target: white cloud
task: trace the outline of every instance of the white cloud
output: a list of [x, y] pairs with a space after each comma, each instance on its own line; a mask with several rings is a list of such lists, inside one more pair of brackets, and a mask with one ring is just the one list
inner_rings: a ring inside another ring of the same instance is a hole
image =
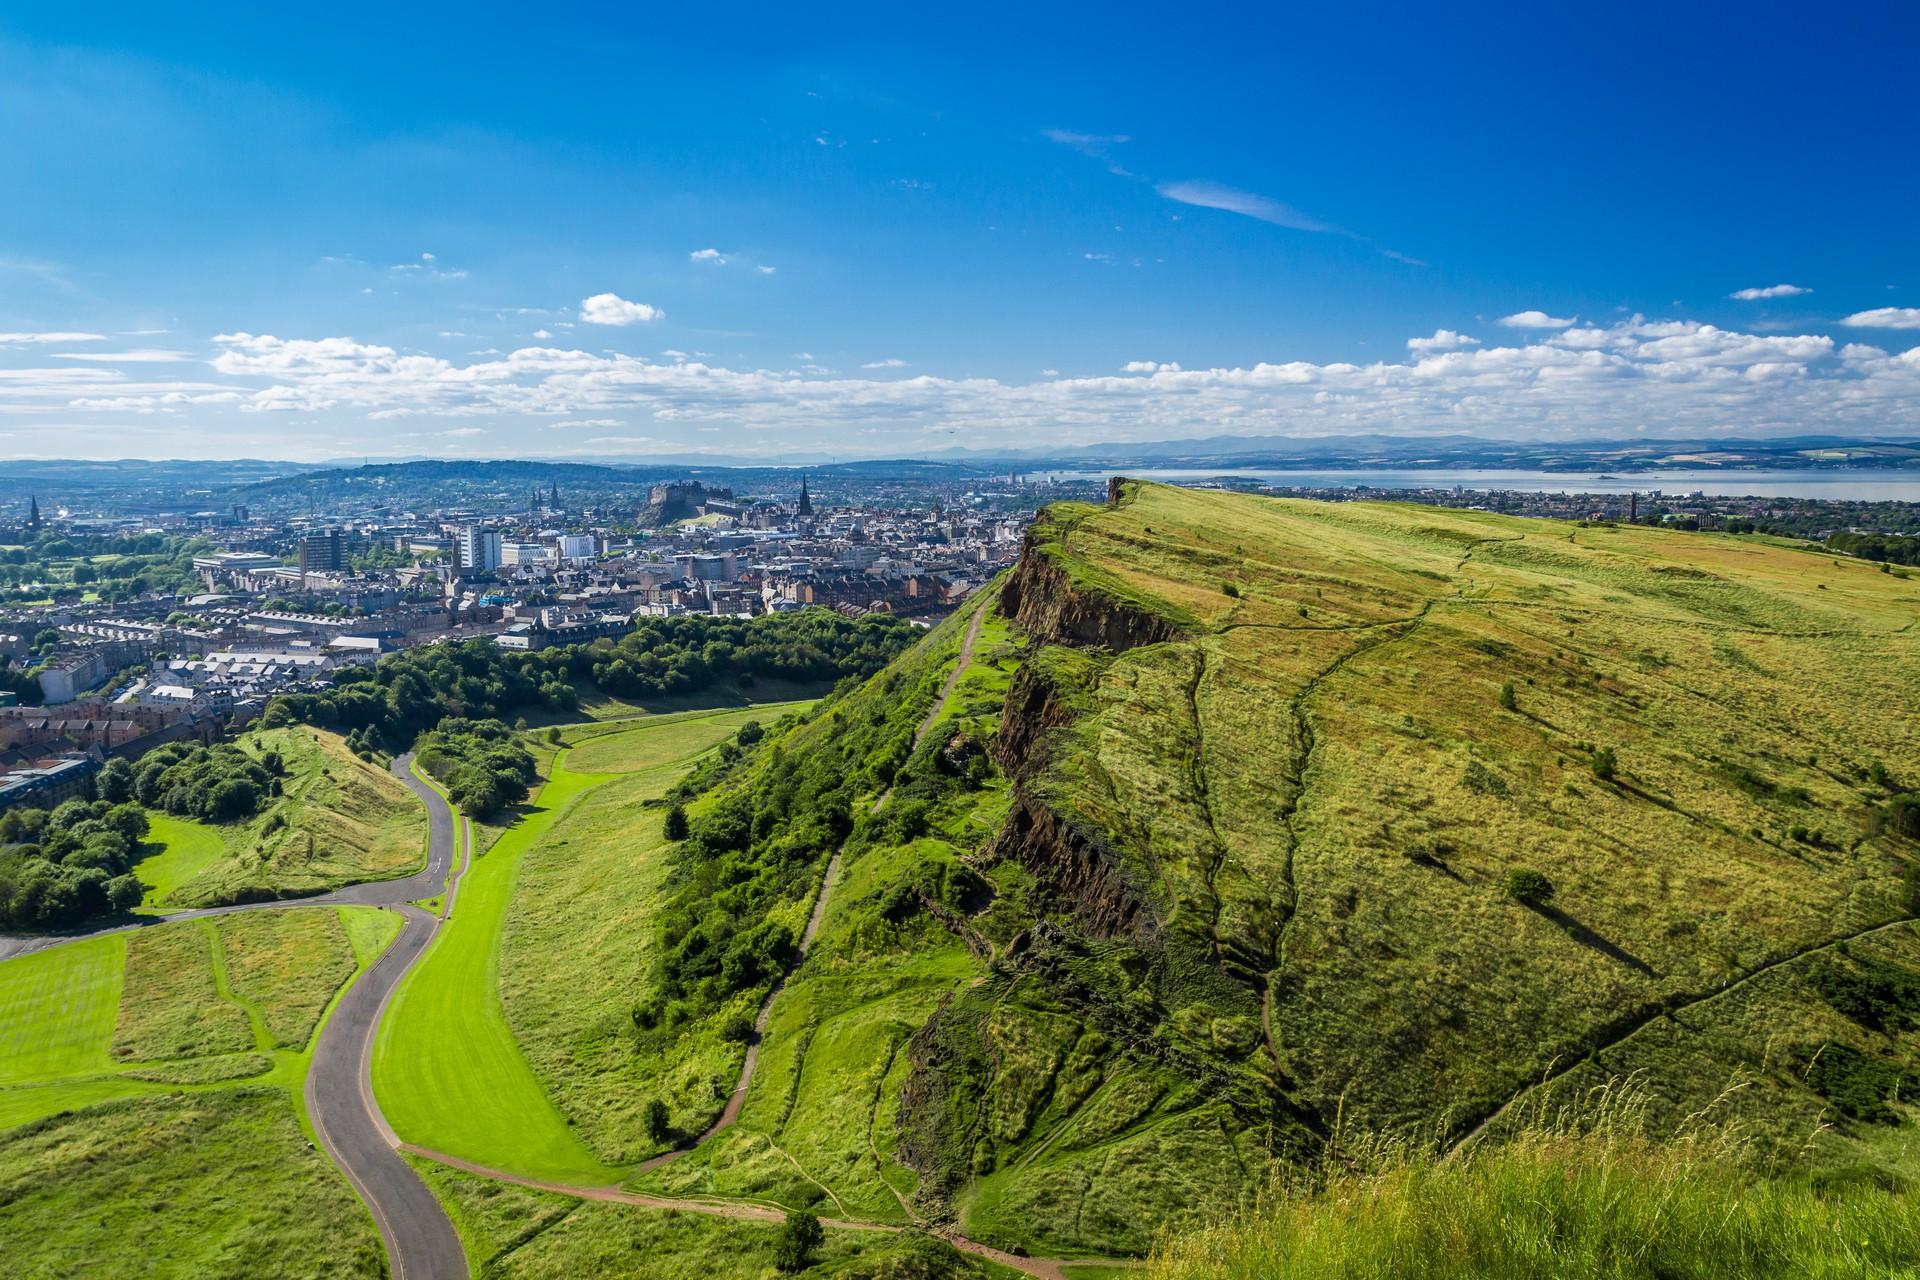
[[540, 340], [549, 340], [554, 336], [549, 330], [542, 328], [534, 331], [531, 335], [534, 338]]
[[637, 323], [650, 322], [662, 317], [664, 313], [651, 305], [626, 300], [611, 292], [590, 296], [581, 303], [579, 320], [586, 323], [609, 326], [629, 326]]
[[1812, 289], [1789, 284], [1779, 284], [1775, 286], [1742, 288], [1728, 295], [1731, 299], [1748, 301], [1801, 296], [1811, 293]]
[[442, 436], [452, 438], [462, 438], [478, 436], [485, 434], [485, 429], [478, 427], [462, 427], [447, 430], [437, 433]]
[[965, 432], [977, 447], [1161, 439], [1208, 435], [1458, 434], [1537, 440], [1807, 433], [1920, 434], [1920, 347], [1898, 353], [1817, 333], [1763, 334], [1633, 316], [1608, 325], [1512, 335], [1507, 344], [1413, 348], [1403, 355], [1364, 363], [1289, 360], [1200, 368], [1142, 359], [1108, 375], [1059, 377], [1051, 371], [1022, 382], [915, 374], [833, 374], [800, 353], [794, 369], [727, 368], [698, 353], [670, 360], [539, 344], [455, 360], [342, 337], [299, 340], [241, 332], [217, 336], [207, 380], [143, 380], [140, 367], [46, 361], [61, 368], [0, 369], [0, 419], [14, 423], [89, 413], [133, 427], [138, 415], [188, 414], [207, 438], [251, 415], [290, 411], [342, 426], [336, 436], [346, 449], [380, 439], [352, 436], [352, 424], [399, 418], [437, 419], [432, 430], [469, 429], [481, 418], [516, 426], [595, 425], [615, 433], [654, 433], [681, 450], [693, 432], [752, 432], [749, 451], [840, 446], [868, 455], [917, 449], [931, 436]]
[[727, 257], [714, 248], [703, 248], [691, 252], [689, 256], [693, 262], [710, 262], [719, 265], [723, 265], [728, 261]]
[[1161, 196], [1181, 203], [1231, 212], [1284, 227], [1311, 232], [1329, 232], [1337, 229], [1278, 200], [1207, 181], [1189, 180], [1160, 184], [1156, 189]]
[[1854, 313], [1839, 322], [1847, 327], [1904, 330], [1920, 329], [1920, 308], [1902, 307], [1884, 307]]
[[862, 369], [893, 369], [906, 367], [908, 362], [899, 358], [889, 358], [862, 364]]
[[1429, 337], [1418, 337], [1407, 339], [1406, 346], [1410, 351], [1422, 352], [1455, 350], [1463, 347], [1480, 345], [1480, 340], [1452, 330], [1439, 328]]
[[1526, 310], [1502, 317], [1498, 323], [1509, 328], [1544, 329], [1566, 329], [1577, 323], [1577, 318], [1557, 318], [1539, 310]]
[[760, 274], [769, 275], [774, 274], [776, 270], [775, 266], [761, 264], [755, 267], [755, 271]]
[[98, 333], [77, 332], [17, 332], [13, 333], [0, 333], [0, 345], [28, 345], [104, 341], [106, 336]]

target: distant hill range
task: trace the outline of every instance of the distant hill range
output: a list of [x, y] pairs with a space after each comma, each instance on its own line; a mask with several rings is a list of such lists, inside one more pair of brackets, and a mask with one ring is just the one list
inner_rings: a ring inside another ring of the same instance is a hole
[[[1317, 438], [1244, 437], [1106, 444], [1018, 451], [952, 450], [931, 457], [810, 463], [803, 469], [824, 480], [919, 479], [948, 482], [973, 476], [1135, 468], [1231, 473], [1238, 470], [1496, 470], [1633, 474], [1661, 471], [1872, 470], [1920, 468], [1920, 441], [1811, 436], [1764, 440], [1742, 439], [1525, 443], [1457, 436], [1422, 438], [1365, 435]], [[586, 496], [609, 498], [669, 481], [702, 481], [743, 494], [792, 490], [802, 467], [742, 458], [665, 457], [580, 460], [512, 459], [302, 463], [259, 460], [17, 460], [0, 462], [0, 501], [116, 503], [131, 511], [220, 509], [233, 505], [329, 509], [495, 502], [561, 486], [577, 506]]]

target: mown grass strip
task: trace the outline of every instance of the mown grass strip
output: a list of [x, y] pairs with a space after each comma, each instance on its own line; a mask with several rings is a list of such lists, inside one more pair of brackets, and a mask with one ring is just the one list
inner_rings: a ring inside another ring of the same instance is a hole
[[393, 1130], [415, 1145], [530, 1176], [590, 1183], [615, 1183], [625, 1171], [602, 1163], [577, 1139], [528, 1066], [506, 1022], [500, 1002], [499, 944], [522, 857], [577, 798], [605, 778], [570, 770], [559, 756], [531, 811], [484, 853], [476, 856], [459, 889], [456, 905], [429, 951], [399, 988], [377, 1036], [372, 1071], [375, 1095]]

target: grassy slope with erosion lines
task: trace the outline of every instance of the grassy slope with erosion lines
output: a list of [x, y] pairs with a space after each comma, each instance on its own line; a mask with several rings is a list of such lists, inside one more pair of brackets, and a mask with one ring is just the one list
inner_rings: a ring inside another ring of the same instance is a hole
[[[902, 745], [954, 623], [693, 805], [696, 835], [740, 793], [759, 814], [745, 858], [770, 860], [840, 793], [856, 815], [845, 877], [817, 946], [778, 1004], [762, 1067], [735, 1131], [647, 1179], [663, 1191], [750, 1195], [882, 1217], [896, 1195], [915, 1194], [913, 1214], [956, 1213], [971, 1236], [1057, 1252], [1148, 1248], [1159, 1222], [1251, 1195], [1270, 1160], [1309, 1160], [1334, 1122], [1460, 1127], [1667, 1004], [1677, 1013], [1646, 1025], [1705, 1047], [1616, 1057], [1660, 1072], [1662, 1103], [1683, 1114], [1744, 1064], [1764, 1087], [1743, 1092], [1750, 1119], [1809, 1103], [1804, 1056], [1829, 1040], [1892, 1060], [1916, 1047], [1834, 1016], [1798, 1018], [1791, 1046], [1722, 1015], [1735, 1001], [1686, 1002], [1715, 991], [1804, 993], [1812, 960], [1911, 911], [1901, 880], [1915, 852], [1877, 819], [1889, 796], [1873, 769], [1920, 781], [1920, 730], [1899, 710], [1920, 698], [1920, 587], [1773, 542], [1536, 521], [1386, 504], [1323, 504], [1135, 485], [1117, 507], [1076, 509], [1040, 528], [1003, 600], [1021, 641], [976, 716], [990, 723], [1008, 704], [993, 746], [1012, 776], [966, 777], [965, 744]], [[862, 809], [897, 773], [913, 782], [905, 825]], [[1505, 894], [1508, 873], [1539, 869], [1558, 892], [1536, 910]], [[1822, 1136], [1823, 1160], [1874, 1145], [1858, 1125]], [[832, 761], [808, 777], [785, 763], [803, 755]], [[691, 1036], [726, 1015], [725, 1005], [699, 1010]], [[1761, 1125], [1769, 1143], [1805, 1138]]]

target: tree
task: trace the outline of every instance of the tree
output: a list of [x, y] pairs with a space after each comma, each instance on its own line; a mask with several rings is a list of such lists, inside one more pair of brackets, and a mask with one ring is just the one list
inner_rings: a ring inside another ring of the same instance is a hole
[[683, 806], [675, 803], [667, 812], [665, 819], [663, 833], [666, 839], [678, 842], [687, 839], [689, 832], [689, 824], [686, 812]]
[[106, 762], [95, 780], [99, 798], [113, 804], [124, 803], [133, 797], [134, 773], [131, 764], [124, 758], [116, 757]]
[[1528, 906], [1539, 906], [1549, 901], [1554, 895], [1554, 886], [1544, 874], [1536, 870], [1521, 867], [1509, 873], [1505, 882], [1505, 889], [1509, 897]]
[[656, 1097], [649, 1100], [643, 1111], [643, 1125], [648, 1136], [652, 1141], [665, 1143], [669, 1138], [671, 1133], [670, 1117], [667, 1106], [662, 1100]]
[[789, 1211], [776, 1243], [774, 1259], [776, 1268], [787, 1274], [799, 1273], [811, 1265], [813, 1255], [824, 1241], [824, 1232], [816, 1215], [804, 1210]]
[[1517, 710], [1515, 687], [1510, 680], [1502, 685], [1499, 695], [1499, 704], [1502, 709], [1509, 711]]
[[1591, 767], [1595, 777], [1603, 781], [1612, 781], [1616, 775], [1617, 765], [1614, 750], [1610, 747], [1602, 747], [1594, 753]]

